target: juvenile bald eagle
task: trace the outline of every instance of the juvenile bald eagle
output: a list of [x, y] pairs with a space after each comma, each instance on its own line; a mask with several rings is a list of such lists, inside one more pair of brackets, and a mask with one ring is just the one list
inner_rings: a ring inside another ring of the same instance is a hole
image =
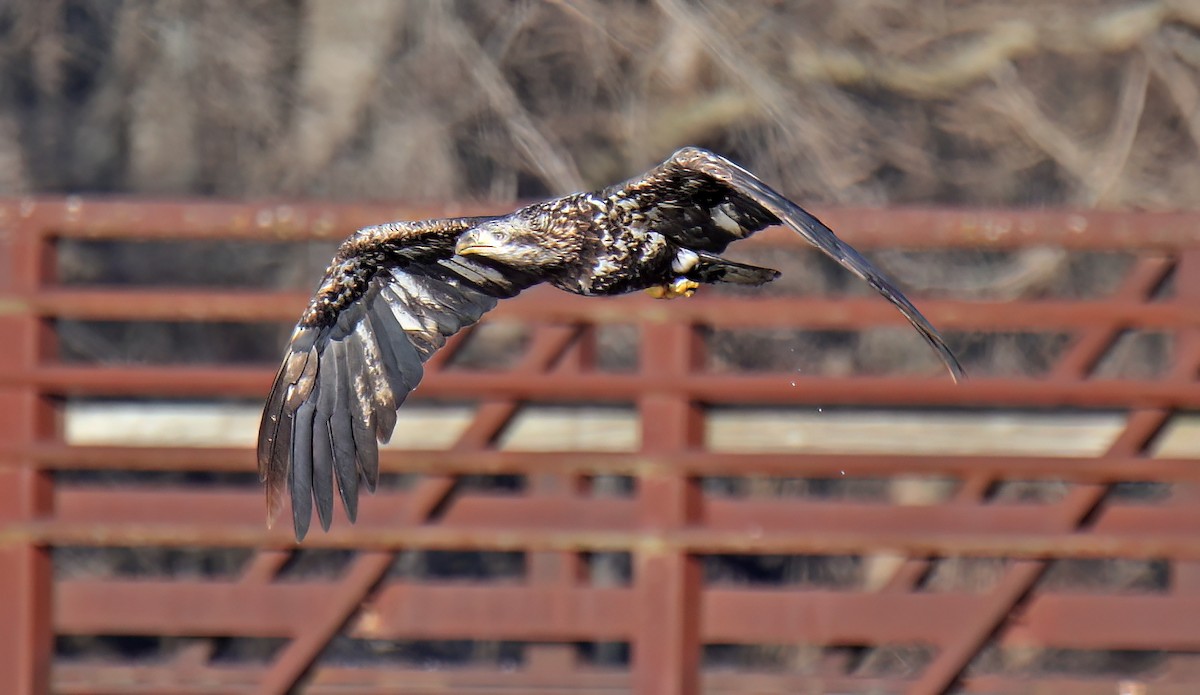
[[892, 302], [940, 357], [956, 380], [964, 371], [935, 329], [885, 276], [814, 217], [726, 158], [689, 146], [642, 176], [597, 192], [575, 194], [525, 207], [505, 216], [390, 223], [358, 230], [341, 245], [317, 292], [296, 327], [264, 409], [257, 448], [259, 475], [265, 483], [269, 519], [274, 519], [290, 491], [295, 537], [302, 540], [308, 529], [314, 501], [321, 526], [327, 530], [331, 522], [335, 482], [349, 519], [356, 519], [359, 482], [373, 491], [378, 479], [378, 441], [387, 441], [395, 427], [397, 409], [422, 377], [423, 363], [453, 334], [476, 321], [499, 301], [541, 282], [580, 295], [616, 295], [643, 289], [661, 298], [690, 296], [701, 283], [763, 284], [777, 278], [779, 271], [727, 261], [719, 256], [728, 244], [774, 224], [785, 224]]

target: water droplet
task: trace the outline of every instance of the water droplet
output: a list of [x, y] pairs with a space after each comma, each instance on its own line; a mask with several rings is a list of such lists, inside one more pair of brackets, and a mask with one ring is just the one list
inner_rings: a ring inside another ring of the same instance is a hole
[[796, 382], [795, 381], [791, 381], [790, 383], [792, 387], [794, 387], [796, 386]]
[[845, 470], [842, 470], [840, 471], [842, 476], [845, 476], [846, 473]]

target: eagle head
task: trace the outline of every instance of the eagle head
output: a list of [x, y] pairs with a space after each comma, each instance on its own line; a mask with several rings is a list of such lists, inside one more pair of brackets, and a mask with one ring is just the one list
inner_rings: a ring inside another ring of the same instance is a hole
[[458, 239], [455, 249], [456, 254], [463, 256], [475, 256], [512, 267], [544, 270], [562, 266], [570, 261], [569, 248], [563, 239], [544, 233], [524, 220], [509, 218], [486, 221], [463, 233]]

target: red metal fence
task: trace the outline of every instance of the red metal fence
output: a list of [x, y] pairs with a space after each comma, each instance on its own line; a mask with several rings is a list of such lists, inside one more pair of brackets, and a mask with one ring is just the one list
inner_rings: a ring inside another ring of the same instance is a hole
[[[847, 331], [903, 324], [898, 314], [877, 298], [756, 297], [702, 293], [692, 300], [587, 300], [539, 290], [502, 305], [492, 318], [527, 325], [531, 336], [516, 364], [500, 372], [452, 367], [455, 342], [431, 364], [419, 397], [472, 402], [472, 421], [446, 450], [387, 451], [383, 470], [420, 474], [412, 487], [387, 489], [363, 502], [358, 524], [310, 534], [303, 548], [353, 549], [336, 575], [286, 580], [279, 573], [297, 554], [286, 528], [264, 529], [262, 494], [251, 485], [87, 485], [56, 479], [56, 471], [252, 471], [248, 449], [69, 445], [62, 437], [63, 397], [261, 397], [275, 366], [67, 364], [57, 354], [58, 321], [292, 322], [307, 293], [62, 285], [56, 281], [56, 242], [69, 239], [333, 240], [366, 223], [462, 212], [450, 209], [103, 202], [55, 199], [0, 202], [0, 282], [6, 334], [0, 348], [0, 690], [13, 693], [254, 692], [440, 692], [480, 693], [913, 692], [1191, 693], [1200, 674], [1200, 464], [1155, 450], [1166, 428], [1200, 406], [1200, 215], [966, 211], [825, 211], [826, 221], [859, 248], [1009, 250], [1037, 246], [1120, 253], [1129, 261], [1116, 288], [1105, 297], [983, 301], [915, 299], [945, 333], [1057, 333], [1066, 342], [1043, 375], [1002, 378], [983, 373], [958, 386], [940, 373], [834, 376], [713, 369], [698, 329], [800, 328]], [[1119, 431], [1098, 455], [866, 453], [713, 450], [704, 428], [713, 407], [745, 405], [949, 409], [959, 408], [1105, 413], [1118, 419]], [[629, 404], [640, 417], [640, 444], [635, 451], [511, 451], [497, 443], [516, 413], [528, 403]], [[236, 577], [52, 575], [53, 548], [249, 548]], [[705, 557], [762, 556], [897, 556], [887, 580], [872, 586], [765, 586], [705, 580]], [[931, 504], [905, 505], [878, 499], [713, 494], [700, 480], [727, 476], [824, 479], [930, 476], [953, 480], [953, 494]], [[336, 641], [477, 640], [523, 644], [518, 661], [445, 668], [321, 658]], [[524, 552], [521, 576], [471, 581], [412, 580], [391, 573], [398, 552], [411, 550]], [[1160, 581], [1136, 590], [1062, 590], [1042, 578], [1055, 561], [1092, 558], [1158, 562]], [[83, 634], [197, 638], [166, 658], [74, 658], [54, 641]], [[1169, 360], [1146, 376], [1104, 376], [1095, 368], [1129, 330], [1166, 335]], [[712, 645], [806, 646], [815, 657], [801, 667], [766, 669], [713, 665]], [[1145, 669], [1040, 669], [1011, 656], [1033, 652], [1152, 655]], [[639, 357], [633, 371], [604, 371], [596, 367], [594, 330], [606, 324], [636, 325]], [[928, 580], [941, 562], [961, 558], [996, 558], [992, 580], [975, 589], [934, 590]], [[452, 492], [461, 474], [525, 475], [526, 484], [516, 493]], [[890, 645], [919, 645], [909, 666], [875, 673], [856, 663], [862, 653]], [[601, 553], [630, 553], [631, 579], [613, 584], [592, 581], [585, 567]], [[1063, 481], [1059, 495], [1030, 502], [993, 494], [999, 484], [1030, 479]], [[220, 659], [219, 639], [264, 639], [275, 645], [256, 662]], [[629, 666], [591, 664], [576, 643], [628, 643]], [[634, 494], [597, 494], [588, 483], [600, 473], [634, 477]], [[1157, 483], [1155, 496], [1114, 496], [1116, 484]], [[750, 244], [800, 249], [799, 240], [771, 231]]]

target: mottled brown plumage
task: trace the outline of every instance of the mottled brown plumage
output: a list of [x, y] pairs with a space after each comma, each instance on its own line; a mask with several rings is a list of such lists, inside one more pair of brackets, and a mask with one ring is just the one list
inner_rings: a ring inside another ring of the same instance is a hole
[[359, 230], [341, 245], [321, 285], [295, 329], [264, 409], [258, 444], [259, 474], [266, 483], [268, 518], [273, 520], [290, 492], [296, 538], [306, 535], [314, 505], [322, 528], [330, 527], [335, 486], [351, 521], [356, 517], [359, 484], [373, 491], [378, 479], [378, 442], [388, 440], [396, 424], [396, 410], [422, 377], [423, 363], [459, 329], [475, 322], [498, 301], [540, 282], [580, 295], [613, 295], [649, 288], [662, 297], [689, 294], [696, 285], [719, 282], [758, 285], [777, 278], [778, 271], [727, 261], [718, 255], [731, 243], [777, 223], [790, 228], [891, 300], [942, 359], [956, 380], [964, 372], [935, 329], [884, 276], [817, 219], [729, 160], [699, 148], [684, 148], [647, 174], [597, 192], [575, 194], [525, 207], [505, 216], [390, 223]]

